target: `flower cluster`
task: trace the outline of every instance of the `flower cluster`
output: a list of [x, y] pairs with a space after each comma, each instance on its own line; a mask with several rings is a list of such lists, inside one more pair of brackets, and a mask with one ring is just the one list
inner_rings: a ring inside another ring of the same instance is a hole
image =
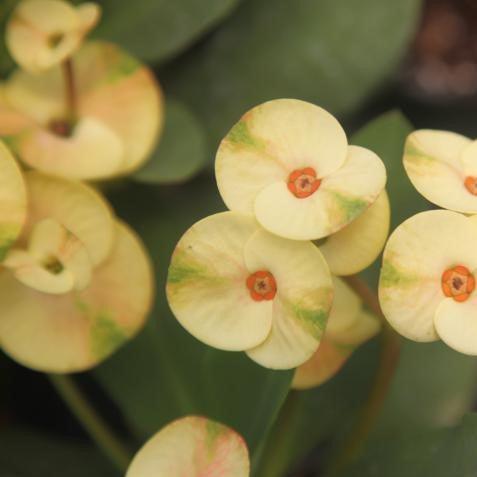
[[[191, 227], [180, 240], [172, 257], [168, 278], [167, 291], [170, 306], [180, 323], [197, 338], [207, 344], [224, 350], [245, 351], [250, 358], [267, 368], [280, 369], [296, 368], [309, 360], [319, 364], [307, 365], [304, 387], [322, 382], [328, 364], [318, 350], [323, 337], [326, 347], [352, 348], [376, 332], [379, 327], [371, 317], [372, 326], [356, 308], [352, 291], [336, 294], [333, 307], [333, 274], [344, 275], [356, 273], [369, 265], [379, 254], [386, 239], [389, 225], [389, 203], [384, 189], [386, 178], [384, 165], [372, 151], [356, 146], [348, 146], [345, 133], [335, 118], [318, 106], [299, 100], [281, 99], [264, 103], [247, 112], [223, 139], [217, 153], [215, 170], [219, 191], [230, 211], [205, 218]], [[343, 362], [345, 353], [336, 352], [332, 360]], [[333, 318], [328, 333], [327, 322], [330, 311]], [[347, 292], [353, 296], [349, 305]]]
[[109, 178], [128, 174], [140, 167], [149, 156], [157, 140], [163, 121], [162, 93], [151, 71], [116, 45], [100, 41], [82, 43], [83, 37], [99, 18], [99, 7], [90, 3], [75, 8], [60, 0], [25, 0], [18, 5], [9, 23], [7, 38], [11, 53], [23, 69], [14, 72], [0, 88], [0, 135], [8, 144], [14, 153], [28, 166], [52, 175], [84, 180]]
[[416, 341], [433, 341], [440, 338], [449, 346], [460, 352], [473, 355], [477, 355], [477, 331], [475, 317], [477, 310], [477, 294], [475, 290], [475, 274], [477, 270], [477, 215], [471, 215], [477, 213], [477, 178], [476, 142], [455, 133], [445, 131], [419, 130], [412, 133], [407, 140], [404, 153], [404, 166], [412, 183], [423, 196], [435, 204], [448, 210], [436, 210], [419, 213], [402, 223], [392, 234], [385, 248], [379, 288], [380, 301], [384, 314], [393, 327], [401, 334]]
[[[7, 25], [7, 44], [13, 57], [21, 67], [0, 88], [0, 134], [6, 145], [0, 141], [0, 342], [3, 350], [15, 360], [31, 368], [47, 372], [64, 373], [89, 369], [107, 357], [141, 328], [149, 311], [153, 295], [152, 269], [149, 258], [140, 240], [125, 224], [118, 220], [102, 195], [92, 187], [72, 179], [97, 179], [128, 173], [144, 160], [156, 139], [162, 119], [160, 93], [152, 73], [114, 45], [98, 42], [82, 44], [84, 37], [100, 18], [98, 5], [88, 3], [75, 7], [61, 0], [24, 0], [17, 5]], [[12, 152], [25, 164], [34, 170], [22, 171]]]

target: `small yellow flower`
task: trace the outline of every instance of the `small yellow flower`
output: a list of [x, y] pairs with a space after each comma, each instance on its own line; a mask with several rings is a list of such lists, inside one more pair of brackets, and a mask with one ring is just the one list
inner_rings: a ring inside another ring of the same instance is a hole
[[475, 290], [475, 275], [477, 271], [477, 216], [468, 217], [456, 212], [444, 210], [434, 210], [420, 213], [403, 222], [391, 235], [385, 248], [379, 286], [379, 297], [383, 312], [390, 324], [400, 333], [410, 339], [423, 342], [441, 339], [449, 346], [458, 351], [472, 355], [477, 355], [477, 294]]
[[426, 199], [443, 208], [464, 213], [477, 213], [477, 142], [459, 134], [447, 131], [431, 130], [419, 130], [410, 134], [406, 142], [404, 154], [404, 166], [411, 181], [416, 188]]
[[103, 42], [91, 42], [84, 45], [73, 59], [77, 108], [76, 117], [71, 118], [65, 100], [65, 85], [61, 67], [55, 67], [40, 75], [32, 75], [23, 71], [16, 71], [3, 85], [0, 97], [0, 136], [4, 138], [18, 157], [30, 167], [52, 175], [83, 180], [108, 178], [129, 174], [143, 164], [155, 146], [162, 126], [163, 116], [162, 94], [153, 74], [150, 70], [115, 45]]
[[333, 277], [335, 296], [323, 338], [318, 349], [310, 359], [296, 370], [292, 385], [296, 389], [307, 389], [320, 385], [334, 376], [341, 368], [354, 351], [362, 344], [377, 334], [380, 329], [379, 319], [365, 310], [359, 297], [339, 278]]
[[168, 301], [178, 321], [195, 337], [210, 346], [231, 351], [245, 351], [250, 358], [265, 367], [276, 369], [286, 369], [295, 367], [308, 360], [318, 347], [327, 319], [333, 296], [331, 276], [323, 256], [311, 242], [292, 241], [275, 236], [262, 229], [251, 216], [235, 212], [224, 212], [205, 218], [191, 227], [180, 240], [172, 257], [168, 275], [167, 290]]
[[127, 226], [116, 219], [107, 203], [94, 189], [81, 183], [50, 177], [31, 170], [24, 175], [29, 200], [27, 219], [16, 242], [11, 246], [0, 266], [0, 342], [4, 351], [21, 364], [41, 371], [62, 373], [88, 369], [107, 357], [141, 328], [151, 305], [153, 281], [149, 259], [139, 239]]
[[60, 63], [72, 55], [80, 46], [84, 38], [100, 19], [100, 7], [94, 3], [85, 3], [76, 7], [62, 0], [22, 0], [14, 11], [7, 25], [6, 34], [6, 42], [12, 56], [23, 69], [32, 73], [38, 73], [48, 69]]
[[15, 241], [19, 235], [26, 219], [27, 207], [27, 202], [26, 189], [21, 171], [12, 155], [0, 140], [0, 263], [4, 258], [10, 247]]
[[125, 477], [250, 477], [250, 463], [248, 449], [242, 437], [237, 433], [224, 425], [203, 417], [195, 416], [187, 416], [168, 424], [149, 440], [135, 456]]
[[264, 103], [247, 112], [222, 141], [216, 157], [216, 174], [219, 191], [229, 209], [255, 216], [259, 223], [270, 232], [286, 238], [300, 240], [317, 240], [338, 231], [357, 218], [375, 201], [384, 189], [386, 180], [386, 173], [383, 162], [371, 151], [361, 147], [348, 145], [345, 133], [336, 119], [322, 108], [306, 102], [292, 99], [280, 99]]

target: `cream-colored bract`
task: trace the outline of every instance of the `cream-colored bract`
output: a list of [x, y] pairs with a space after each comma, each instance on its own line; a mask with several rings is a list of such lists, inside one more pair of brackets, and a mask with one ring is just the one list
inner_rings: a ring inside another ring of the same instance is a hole
[[38, 73], [53, 67], [69, 57], [78, 49], [87, 33], [95, 26], [99, 19], [101, 11], [99, 6], [94, 3], [84, 3], [76, 7], [65, 1], [59, 0], [22, 0], [15, 9], [7, 25], [6, 32], [6, 43], [13, 58], [24, 69], [33, 73]]
[[0, 300], [2, 304], [2, 314], [0, 322], [0, 345], [7, 354], [20, 363], [28, 367], [45, 372], [66, 373], [87, 370], [106, 358], [125, 342], [136, 334], [143, 325], [151, 305], [153, 288], [152, 268], [148, 257], [138, 237], [122, 223], [117, 223], [113, 248], [107, 258], [93, 270], [90, 282], [86, 288], [80, 291], [76, 290], [60, 295], [40, 292], [22, 284], [8, 269], [0, 270]]
[[477, 143], [462, 135], [447, 131], [433, 130], [419, 130], [410, 134], [406, 142], [403, 160], [406, 171], [411, 181], [415, 187], [426, 199], [439, 206], [447, 209], [465, 213], [477, 213], [477, 196], [470, 192], [465, 184], [468, 177], [473, 178], [477, 177]]
[[[161, 90], [150, 70], [115, 45], [104, 42], [88, 42], [72, 57], [78, 100], [78, 118], [69, 126], [65, 104], [63, 78], [60, 68], [56, 67], [40, 75], [32, 75], [22, 71], [16, 71], [3, 86], [0, 104], [0, 136], [8, 137], [11, 146], [21, 159], [31, 167], [49, 174], [70, 178], [96, 180], [129, 174], [145, 162], [155, 146], [163, 124], [163, 103]], [[72, 129], [61, 134], [54, 131], [54, 125], [65, 121], [61, 128]]]
[[[385, 186], [386, 174], [382, 161], [372, 152], [360, 147], [348, 146], [344, 131], [334, 117], [320, 107], [303, 101], [291, 99], [280, 99], [264, 103], [247, 112], [221, 142], [216, 158], [216, 176], [219, 190], [226, 204], [230, 209], [253, 215], [265, 229], [277, 235], [294, 240], [319, 239], [340, 230], [359, 216], [375, 201]], [[289, 178], [293, 172], [312, 168], [321, 182], [316, 191], [305, 197], [297, 197], [289, 188]]]
[[[221, 349], [247, 352], [250, 357], [265, 367], [283, 369], [295, 367], [307, 360], [318, 346], [332, 300], [332, 282], [327, 265], [318, 249], [310, 242], [296, 242], [276, 237], [262, 229], [251, 216], [235, 212], [225, 212], [207, 217], [191, 227], [180, 240], [172, 257], [168, 275], [167, 290], [168, 301], [178, 321], [194, 336], [205, 343]], [[257, 271], [266, 271], [274, 277], [277, 287], [276, 295], [257, 302], [252, 296], [246, 280]]]
[[390, 205], [386, 191], [383, 191], [378, 198], [363, 214], [344, 228], [326, 238], [324, 244], [316, 243], [326, 260], [332, 274], [340, 276], [352, 275], [358, 273], [371, 265], [381, 252], [388, 236], [390, 224]]
[[248, 449], [242, 437], [233, 430], [220, 423], [198, 416], [187, 416], [168, 424], [149, 440], [135, 456], [125, 477], [250, 477], [250, 465]]
[[15, 241], [19, 235], [26, 219], [27, 207], [27, 197], [25, 184], [22, 175], [21, 171], [12, 155], [5, 145], [0, 140], [0, 262], [4, 259], [10, 247]]
[[377, 334], [381, 327], [378, 318], [366, 311], [359, 297], [341, 279], [334, 277], [333, 281], [335, 293], [333, 304], [323, 338], [318, 349], [309, 360], [297, 368], [291, 386], [296, 389], [308, 389], [319, 385], [331, 378], [338, 372], [356, 348]]
[[44, 219], [55, 219], [77, 237], [85, 245], [93, 265], [98, 265], [109, 256], [115, 240], [115, 228], [113, 212], [109, 205], [102, 196], [91, 186], [79, 182], [48, 176], [34, 171], [30, 171], [25, 173], [29, 199], [27, 222], [23, 230], [22, 236], [26, 241], [37, 222]]
[[446, 297], [441, 284], [443, 273], [447, 270], [457, 266], [464, 266], [474, 275], [477, 271], [477, 221], [456, 212], [441, 210], [421, 212], [402, 223], [391, 235], [384, 252], [379, 288], [379, 298], [384, 315], [393, 327], [401, 334], [416, 341], [433, 341], [441, 338], [450, 346], [459, 351], [475, 354], [468, 345], [470, 339], [477, 340], [473, 326], [469, 326], [469, 311], [473, 306], [477, 314], [475, 290], [472, 290], [467, 301], [458, 302]]

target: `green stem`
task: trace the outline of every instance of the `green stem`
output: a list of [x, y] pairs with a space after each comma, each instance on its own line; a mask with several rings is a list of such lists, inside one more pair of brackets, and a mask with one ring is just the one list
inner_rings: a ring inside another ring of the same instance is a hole
[[131, 460], [131, 455], [129, 451], [115, 435], [106, 422], [101, 418], [88, 401], [70, 376], [64, 375], [49, 374], [48, 377], [58, 393], [92, 439], [98, 446], [110, 459], [121, 472], [125, 472]]
[[398, 364], [400, 352], [400, 337], [388, 324], [382, 312], [376, 295], [357, 275], [345, 278], [349, 286], [362, 298], [364, 303], [381, 319], [383, 328], [380, 337], [380, 347], [379, 364], [367, 399], [349, 436], [332, 462], [328, 469], [327, 475], [331, 477], [337, 476], [348, 464], [354, 460], [364, 446], [378, 418], [388, 393]]
[[261, 477], [282, 477], [288, 469], [289, 463], [289, 452], [291, 435], [290, 430], [291, 425], [296, 414], [298, 395], [299, 392], [291, 389], [274, 425], [264, 448], [260, 460], [260, 465], [257, 474]]

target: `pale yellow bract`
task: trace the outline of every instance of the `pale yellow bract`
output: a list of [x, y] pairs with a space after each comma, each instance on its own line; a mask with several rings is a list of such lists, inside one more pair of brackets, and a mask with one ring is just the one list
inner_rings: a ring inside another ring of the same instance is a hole
[[[477, 330], [474, 318], [477, 314], [477, 294], [475, 290], [475, 276], [477, 269], [477, 216], [468, 217], [457, 212], [442, 210], [435, 210], [420, 213], [406, 220], [392, 233], [385, 248], [379, 286], [379, 298], [384, 315], [393, 327], [400, 333], [410, 339], [423, 342], [441, 339], [449, 346], [460, 352], [473, 355], [477, 355]], [[458, 290], [462, 288], [462, 294], [456, 294], [456, 298], [446, 294], [445, 272], [456, 267], [464, 267], [471, 276], [469, 280], [456, 275], [456, 281], [450, 284]]]
[[[406, 142], [403, 160], [406, 171], [415, 188], [427, 199], [433, 203], [443, 208], [464, 213], [477, 213], [477, 161], [477, 142], [459, 134], [447, 131], [433, 130], [417, 130], [409, 135]], [[466, 181], [471, 182], [466, 187]]]
[[33, 171], [24, 174], [29, 198], [27, 220], [20, 236], [10, 249], [0, 270], [0, 301], [2, 305], [0, 320], [0, 345], [5, 352], [21, 364], [40, 371], [62, 373], [86, 370], [104, 360], [120, 346], [138, 332], [144, 323], [151, 306], [153, 287], [152, 266], [140, 240], [130, 229], [115, 218], [111, 209], [99, 193], [90, 186], [77, 182], [51, 177]]
[[96, 180], [127, 175], [141, 166], [148, 158], [157, 142], [163, 124], [163, 102], [161, 90], [152, 72], [145, 66], [113, 44], [102, 42], [89, 42], [84, 45], [72, 59], [75, 77], [78, 108], [78, 115], [68, 132], [60, 133], [55, 130], [55, 124], [68, 120], [64, 94], [64, 80], [60, 67], [55, 67], [40, 75], [33, 75], [23, 71], [16, 71], [3, 85], [0, 97], [0, 136], [6, 139], [14, 152], [30, 167], [52, 175], [83, 180]]
[[7, 25], [6, 32], [6, 43], [13, 58], [25, 70], [34, 73], [38, 73], [53, 67], [69, 57], [80, 47], [83, 39], [99, 20], [101, 11], [99, 6], [94, 3], [84, 3], [76, 7], [63, 0], [22, 0], [15, 9]]
[[22, 174], [20, 169], [11, 153], [4, 144], [0, 140], [0, 265], [10, 247], [18, 237], [26, 220], [27, 210], [27, 200], [26, 189]]
[[294, 240], [315, 240], [335, 233], [360, 216], [378, 197], [385, 187], [386, 175], [384, 164], [372, 151], [356, 146], [348, 146], [346, 136], [338, 121], [324, 109], [303, 101], [292, 99], [280, 99], [264, 103], [248, 111], [223, 139], [217, 152], [215, 169], [219, 191], [229, 209], [255, 216], [262, 227], [277, 235]]
[[[318, 249], [310, 242], [298, 242], [277, 237], [262, 229], [252, 217], [236, 212], [225, 212], [210, 216], [193, 225], [180, 240], [173, 254], [168, 274], [167, 293], [169, 304], [179, 322], [195, 337], [207, 344], [221, 349], [233, 351], [246, 351], [249, 357], [265, 367], [276, 369], [287, 369], [295, 367], [308, 360], [318, 346], [325, 326], [333, 295], [331, 277], [326, 263]], [[248, 287], [248, 278], [258, 270], [272, 275], [276, 283], [276, 294], [269, 298], [257, 301]]]
[[222, 424], [200, 416], [187, 416], [170, 423], [162, 429], [145, 444], [135, 456], [125, 476], [128, 477], [250, 477], [250, 463], [248, 449], [243, 439], [238, 433]]
[[363, 304], [360, 299], [345, 282], [335, 276], [333, 280], [335, 295], [333, 303], [323, 338], [318, 349], [309, 360], [296, 369], [291, 387], [298, 389], [308, 389], [322, 384], [334, 376], [341, 368], [354, 351], [362, 344], [377, 334], [381, 327], [379, 319], [364, 309]]

